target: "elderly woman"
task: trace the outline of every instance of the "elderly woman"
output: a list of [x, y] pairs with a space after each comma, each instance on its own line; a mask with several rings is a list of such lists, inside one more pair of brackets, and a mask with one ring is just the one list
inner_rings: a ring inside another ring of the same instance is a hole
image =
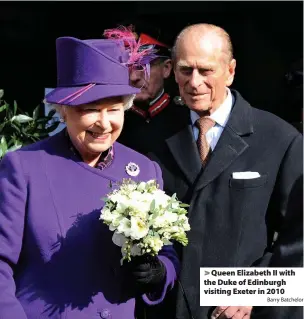
[[59, 106], [62, 117], [66, 124], [66, 129], [54, 136], [6, 155], [0, 165], [0, 319], [70, 318], [77, 319], [93, 318], [129, 319], [134, 318], [135, 297], [141, 294], [144, 301], [149, 305], [159, 304], [174, 284], [178, 267], [178, 261], [172, 246], [166, 246], [157, 257], [148, 259], [137, 257], [126, 267], [120, 265], [121, 254], [120, 248], [112, 243], [112, 233], [98, 220], [103, 203], [101, 199], [109, 192], [109, 183], [128, 178], [145, 181], [155, 179], [162, 185], [161, 171], [158, 165], [138, 153], [115, 142], [122, 130], [124, 119], [124, 110], [131, 106], [133, 96], [140, 91], [130, 86], [127, 63], [128, 53], [119, 40], [83, 40], [67, 37], [57, 39], [57, 61], [58, 87], [45, 97], [47, 102]]

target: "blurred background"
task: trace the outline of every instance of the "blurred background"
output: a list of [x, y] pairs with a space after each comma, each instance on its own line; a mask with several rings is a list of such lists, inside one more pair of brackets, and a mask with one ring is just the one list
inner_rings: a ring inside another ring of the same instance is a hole
[[[189, 24], [204, 22], [216, 24], [224, 28], [231, 35], [237, 64], [235, 81], [233, 85], [252, 105], [276, 114], [290, 122], [301, 122], [303, 103], [303, 2], [290, 1], [286, 2], [260, 1], [255, 2], [205, 1], [192, 2], [188, 1], [159, 1], [151, 2], [147, 1], [59, 2], [12, 2], [0, 2], [0, 88], [5, 90], [5, 99], [9, 101], [16, 100], [21, 109], [31, 112], [44, 98], [44, 88], [56, 86], [56, 60], [55, 39], [60, 36], [72, 36], [82, 38], [101, 38], [104, 29], [111, 28], [123, 23], [136, 25], [135, 31], [148, 33], [171, 46], [175, 37], [182, 28]], [[171, 88], [174, 92], [174, 80]]]

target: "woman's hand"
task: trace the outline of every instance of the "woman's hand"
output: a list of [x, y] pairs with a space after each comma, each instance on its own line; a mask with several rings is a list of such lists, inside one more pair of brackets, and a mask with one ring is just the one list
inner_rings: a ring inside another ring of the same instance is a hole
[[162, 289], [166, 276], [166, 269], [163, 263], [160, 261], [158, 257], [154, 256], [146, 255], [141, 256], [137, 256], [133, 257], [130, 262], [125, 262], [124, 266], [128, 273], [132, 278], [136, 285], [142, 293], [156, 292]]

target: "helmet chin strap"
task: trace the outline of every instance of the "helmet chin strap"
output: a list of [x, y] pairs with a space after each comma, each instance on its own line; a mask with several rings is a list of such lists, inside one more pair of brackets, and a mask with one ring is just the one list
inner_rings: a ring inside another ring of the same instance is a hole
[[159, 94], [158, 94], [156, 98], [155, 98], [150, 102], [149, 103], [150, 107], [151, 106], [164, 94], [164, 90], [163, 88]]
[[145, 78], [147, 82], [150, 78], [151, 68], [150, 63], [149, 63], [145, 65]]

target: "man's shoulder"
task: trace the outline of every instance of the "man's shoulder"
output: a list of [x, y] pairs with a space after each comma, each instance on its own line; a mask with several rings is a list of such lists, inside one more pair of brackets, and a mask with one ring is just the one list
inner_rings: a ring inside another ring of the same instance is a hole
[[272, 133], [272, 134], [276, 132], [277, 132], [283, 135], [296, 135], [300, 134], [296, 128], [291, 124], [284, 120], [278, 116], [272, 113], [255, 107], [251, 107], [252, 109], [252, 115], [254, 123], [254, 125], [259, 127]]
[[[248, 101], [243, 98], [239, 92], [235, 90], [231, 90], [236, 98], [235, 105], [238, 105], [237, 108], [240, 111], [232, 112], [232, 114], [249, 117], [248, 121], [252, 123], [254, 132], [256, 133], [276, 135], [281, 135], [295, 136], [299, 134], [298, 130], [295, 127], [278, 116], [268, 111], [264, 110], [260, 108], [256, 105], [252, 106]], [[245, 112], [241, 111], [240, 112], [241, 108], [245, 108], [246, 110]]]

